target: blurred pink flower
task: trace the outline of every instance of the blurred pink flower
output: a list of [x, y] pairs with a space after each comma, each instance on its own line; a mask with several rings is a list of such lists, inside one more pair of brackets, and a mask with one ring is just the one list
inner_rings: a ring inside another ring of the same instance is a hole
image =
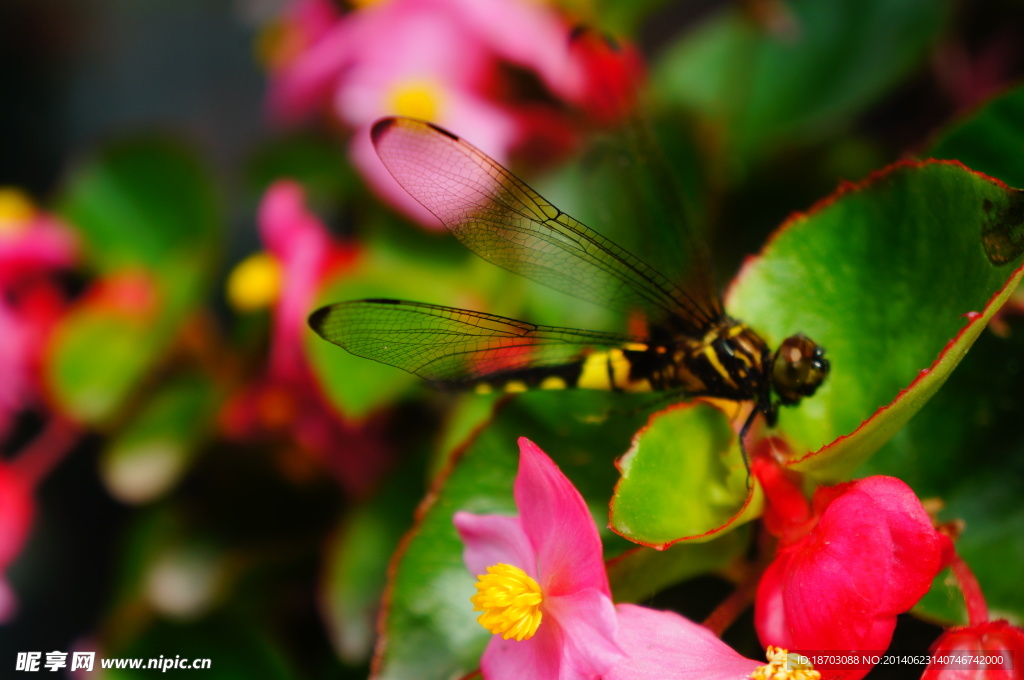
[[0, 387], [0, 439], [7, 433], [13, 418], [19, 411], [36, 404], [41, 392], [39, 375], [46, 341], [65, 308], [65, 294], [54, 277], [57, 273], [74, 265], [77, 257], [77, 247], [74, 235], [66, 226], [54, 217], [38, 210], [28, 197], [19, 190], [0, 188], [0, 338], [0, 369], [4, 377]]
[[77, 246], [75, 235], [56, 217], [38, 210], [28, 197], [17, 189], [0, 188], [0, 288], [6, 291], [19, 290], [35, 283], [41, 278], [49, 278], [54, 271], [74, 266], [77, 256]]
[[352, 266], [357, 256], [356, 247], [335, 243], [320, 220], [307, 209], [304, 191], [298, 183], [290, 180], [281, 180], [269, 187], [260, 206], [258, 218], [260, 236], [270, 255], [277, 261], [281, 271], [281, 284], [274, 312], [270, 365], [270, 374], [276, 378], [290, 379], [300, 376], [305, 366], [305, 356], [301, 346], [307, 318], [314, 304], [320, 285], [335, 272]]
[[225, 425], [229, 433], [239, 437], [259, 437], [267, 433], [287, 436], [329, 468], [342, 486], [355, 495], [365, 492], [391, 463], [377, 424], [349, 422], [331, 406], [315, 378], [304, 352], [302, 337], [308, 331], [306, 319], [325, 280], [353, 265], [358, 256], [356, 247], [335, 243], [320, 220], [307, 209], [304, 191], [298, 183], [284, 179], [272, 185], [265, 194], [258, 214], [259, 232], [267, 250], [237, 267], [229, 284], [229, 295], [237, 307], [273, 304], [269, 362], [265, 374], [230, 401], [225, 412]]
[[627, 604], [613, 605], [597, 529], [581, 495], [547, 455], [526, 438], [519, 439], [520, 465], [513, 489], [519, 516], [476, 515], [458, 511], [452, 519], [465, 546], [464, 560], [471, 573], [478, 575], [477, 594], [472, 599], [477, 611], [483, 611], [478, 622], [494, 634], [480, 663], [484, 680], [582, 680], [600, 677], [609, 680], [733, 680], [752, 677], [765, 679], [775, 677], [769, 670], [779, 668], [778, 664], [760, 664], [736, 653], [706, 628], [675, 614]]
[[[426, 226], [437, 227], [437, 222], [399, 187], [373, 152], [368, 133], [373, 122], [384, 115], [400, 115], [429, 120], [458, 133], [503, 164], [515, 150], [543, 151], [549, 158], [572, 147], [574, 140], [570, 119], [559, 100], [596, 113], [596, 120], [607, 120], [604, 104], [595, 100], [595, 84], [606, 82], [614, 68], [607, 56], [588, 47], [572, 50], [569, 24], [550, 7], [525, 0], [383, 0], [343, 15], [337, 15], [327, 0], [300, 0], [289, 7], [277, 32], [279, 48], [272, 50], [269, 106], [276, 119], [291, 123], [325, 109], [354, 132], [350, 149], [353, 162], [384, 199]], [[525, 96], [529, 88], [549, 94]], [[630, 51], [629, 64], [640, 63]]]
[[[926, 511], [909, 486], [896, 478], [877, 476], [816, 490], [812, 505], [803, 499], [796, 484], [775, 464], [759, 457], [753, 465], [768, 500], [764, 525], [779, 538], [777, 554], [760, 581], [755, 604], [755, 622], [761, 642], [794, 651], [874, 651], [888, 649], [898, 614], [908, 611], [927, 591], [944, 563], [944, 549], [948, 542], [933, 526]], [[854, 669], [819, 669], [825, 678], [861, 678], [871, 670], [870, 665]]]

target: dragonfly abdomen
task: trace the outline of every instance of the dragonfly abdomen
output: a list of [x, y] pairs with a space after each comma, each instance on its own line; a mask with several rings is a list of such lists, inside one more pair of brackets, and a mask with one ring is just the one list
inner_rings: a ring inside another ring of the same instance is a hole
[[499, 391], [516, 393], [534, 389], [581, 389], [626, 392], [647, 392], [668, 389], [675, 372], [671, 362], [671, 356], [665, 348], [654, 348], [642, 343], [628, 343], [622, 347], [590, 352], [572, 362], [555, 366], [538, 366], [493, 374], [475, 383], [475, 391], [484, 394]]

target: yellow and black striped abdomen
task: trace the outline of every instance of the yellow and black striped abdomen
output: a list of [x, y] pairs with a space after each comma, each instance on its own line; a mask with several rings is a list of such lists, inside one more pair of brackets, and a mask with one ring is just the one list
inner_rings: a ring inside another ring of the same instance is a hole
[[677, 390], [690, 395], [704, 395], [727, 399], [755, 400], [766, 390], [765, 367], [769, 355], [764, 341], [746, 326], [727, 319], [699, 340], [684, 338], [673, 344], [626, 343], [622, 347], [590, 352], [569, 363], [546, 367], [538, 366], [490, 375], [477, 385], [477, 391], [483, 393], [497, 391], [520, 392], [532, 389], [563, 389], [572, 388], [628, 392]]
[[571, 388], [628, 392], [645, 392], [668, 389], [668, 384], [674, 371], [671, 361], [671, 354], [666, 347], [653, 347], [640, 343], [628, 343], [619, 348], [589, 352], [575, 361], [558, 366], [544, 367], [534, 367], [492, 375], [477, 384], [476, 389], [477, 393], [488, 393], [496, 391], [520, 392], [532, 389], [567, 389]]

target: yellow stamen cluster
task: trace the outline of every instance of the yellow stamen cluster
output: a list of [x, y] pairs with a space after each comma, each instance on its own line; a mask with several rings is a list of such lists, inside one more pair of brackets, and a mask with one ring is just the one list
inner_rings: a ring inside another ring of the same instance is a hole
[[281, 267], [277, 260], [264, 251], [250, 256], [237, 265], [229, 275], [227, 283], [227, 297], [232, 306], [239, 311], [251, 311], [268, 307], [277, 301], [281, 288]]
[[36, 207], [30, 198], [22, 191], [14, 188], [0, 187], [0, 233], [6, 233], [13, 234], [22, 231], [28, 223], [36, 214]]
[[543, 597], [539, 586], [536, 581], [519, 568], [508, 564], [500, 563], [487, 568], [487, 574], [479, 575], [476, 585], [478, 593], [471, 598], [475, 610], [484, 612], [478, 619], [479, 623], [493, 634], [500, 634], [506, 640], [514, 637], [518, 641], [529, 639], [535, 634], [541, 623], [542, 615], [540, 607]]
[[820, 672], [816, 671], [810, 663], [802, 660], [799, 654], [791, 654], [785, 649], [769, 646], [766, 651], [766, 657], [769, 663], [756, 669], [749, 677], [753, 680], [820, 680], [821, 676]]
[[427, 80], [415, 80], [401, 83], [394, 87], [389, 94], [389, 111], [398, 115], [427, 120], [434, 120], [439, 116], [441, 101], [441, 89], [437, 84]]

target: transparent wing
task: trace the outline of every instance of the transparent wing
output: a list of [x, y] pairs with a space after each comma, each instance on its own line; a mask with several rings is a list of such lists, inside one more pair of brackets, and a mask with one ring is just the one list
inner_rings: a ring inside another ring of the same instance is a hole
[[682, 332], [698, 335], [720, 316], [717, 300], [706, 295], [688, 293], [646, 263], [558, 209], [499, 164], [460, 138], [430, 123], [404, 118], [386, 118], [375, 124], [371, 135], [379, 157], [398, 182], [471, 250], [496, 265], [573, 296], [615, 310], [645, 309], [652, 324], [668, 324]]
[[309, 325], [322, 337], [356, 355], [400, 368], [444, 387], [464, 387], [499, 375], [564, 366], [580, 361], [593, 348], [619, 347], [638, 340], [616, 334], [543, 326], [489, 314], [422, 303], [383, 299], [371, 299], [337, 303], [319, 309], [310, 316]]

